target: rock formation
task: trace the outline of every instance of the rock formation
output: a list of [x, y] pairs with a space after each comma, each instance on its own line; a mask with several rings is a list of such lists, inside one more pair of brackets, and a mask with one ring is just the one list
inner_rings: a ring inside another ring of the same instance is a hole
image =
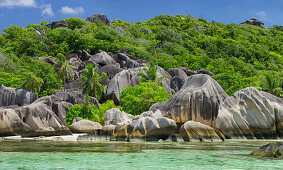
[[274, 143], [270, 143], [260, 147], [260, 148], [252, 152], [251, 151], [251, 155], [264, 157], [276, 158], [280, 158], [283, 159], [283, 142], [278, 142]]
[[49, 24], [46, 26], [52, 29], [58, 28], [61, 27], [67, 27], [68, 26], [67, 22], [63, 20], [58, 20], [60, 21], [55, 21], [50, 24]]
[[198, 122], [190, 121], [187, 122], [181, 126], [179, 133], [180, 135], [184, 140], [185, 141], [202, 141], [206, 140], [209, 141], [220, 140], [224, 141], [224, 135], [219, 131], [209, 126], [202, 124]]
[[27, 90], [20, 88], [15, 88], [5, 87], [3, 84], [0, 89], [0, 107], [2, 106], [6, 106], [15, 105], [22, 106], [30, 104], [37, 99], [37, 98], [36, 94]]
[[148, 116], [144, 117], [142, 116], [128, 124], [121, 124], [116, 125], [113, 136], [118, 140], [119, 140], [142, 139], [148, 141], [157, 141], [161, 139], [166, 140], [169, 136], [174, 134], [177, 128], [177, 126], [174, 120], [163, 117], [156, 118]]
[[178, 125], [180, 126], [184, 123], [190, 120], [196, 121], [215, 128], [215, 121], [218, 114], [218, 110], [219, 106], [228, 96], [218, 83], [213, 79], [209, 76], [204, 74], [198, 74], [196, 75], [189, 76], [187, 80], [179, 92], [178, 92], [171, 98], [165, 102], [155, 104], [149, 109], [153, 111], [161, 110], [164, 116], [171, 119], [175, 120]]
[[110, 22], [105, 14], [96, 14], [94, 15], [93, 15], [87, 18], [86, 21], [90, 23], [95, 23], [95, 21], [99, 21], [104, 24], [106, 25], [110, 25]]
[[175, 91], [176, 92], [177, 92], [181, 89], [185, 82], [183, 79], [178, 76], [175, 76], [171, 79], [170, 84], [170, 88], [174, 89]]
[[188, 77], [184, 71], [182, 69], [178, 68], [170, 68], [168, 71], [168, 72], [171, 76], [172, 77], [176, 76], [180, 77], [183, 81], [186, 81], [187, 77]]
[[115, 64], [115, 60], [109, 55], [106, 52], [102, 51], [89, 58], [89, 61], [94, 62], [100, 65], [101, 66], [107, 65], [110, 64]]
[[119, 110], [120, 109], [114, 108], [107, 110], [104, 115], [104, 124], [107, 125], [116, 125], [120, 123], [127, 124], [131, 122], [134, 117], [134, 116], [131, 115]]
[[252, 19], [246, 20], [247, 21], [240, 23], [243, 24], [247, 24], [257, 26], [264, 26], [264, 23], [255, 18], [250, 18]]
[[222, 131], [226, 138], [257, 138], [259, 139], [283, 137], [283, 104], [282, 100], [268, 93], [260, 91], [252, 87], [249, 87], [242, 90], [235, 92], [233, 96], [228, 98], [220, 105], [219, 110], [218, 116], [216, 120], [216, 127]]
[[97, 122], [93, 122], [89, 120], [84, 120], [84, 119], [74, 123], [69, 127], [72, 132], [75, 133], [85, 133], [92, 132], [96, 130], [102, 129], [102, 125], [101, 124]]

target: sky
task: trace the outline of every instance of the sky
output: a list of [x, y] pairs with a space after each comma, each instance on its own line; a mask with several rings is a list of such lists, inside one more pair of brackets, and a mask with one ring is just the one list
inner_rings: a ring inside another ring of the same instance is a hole
[[133, 23], [139, 21], [145, 21], [161, 14], [175, 15], [179, 14], [186, 15], [191, 15], [198, 18], [204, 18], [210, 21], [217, 21], [225, 24], [234, 23], [238, 24], [254, 17], [264, 22], [266, 27], [270, 27], [273, 25], [283, 25], [283, 0], [0, 0], [0, 34], [2, 34], [3, 30], [11, 25], [17, 25], [23, 27], [27, 26], [29, 24], [39, 24], [43, 19], [49, 23], [53, 21], [75, 17], [85, 19], [94, 14], [105, 13], [111, 22], [115, 19], [119, 19]]

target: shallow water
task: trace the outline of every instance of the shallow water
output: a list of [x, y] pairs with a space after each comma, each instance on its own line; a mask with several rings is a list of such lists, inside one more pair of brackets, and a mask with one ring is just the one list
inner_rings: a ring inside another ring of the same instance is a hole
[[162, 142], [108, 142], [68, 142], [52, 141], [12, 140], [4, 140], [0, 142], [0, 169], [125, 169], [213, 169], [283, 169], [283, 160], [255, 157], [248, 154], [258, 147], [273, 141], [260, 141], [256, 140], [242, 141], [208, 142], [197, 143], [191, 142], [182, 143]]

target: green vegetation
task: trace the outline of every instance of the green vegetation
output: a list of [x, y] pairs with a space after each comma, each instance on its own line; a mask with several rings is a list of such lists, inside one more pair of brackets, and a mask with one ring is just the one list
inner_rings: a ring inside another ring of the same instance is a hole
[[[43, 21], [39, 24], [31, 24], [24, 28], [13, 25], [5, 29], [2, 35], [0, 35], [0, 51], [1, 55], [0, 64], [0, 84], [12, 87], [21, 87], [25, 81], [25, 77], [31, 72], [44, 81], [38, 94], [41, 96], [50, 94], [55, 89], [62, 88], [62, 82], [58, 77], [55, 70], [51, 65], [34, 60], [33, 59], [38, 57], [59, 56], [59, 53], [66, 56], [78, 50], [84, 49], [92, 53], [96, 53], [99, 49], [109, 52], [125, 52], [138, 58], [151, 60], [165, 69], [182, 66], [186, 67], [193, 70], [206, 69], [215, 73], [214, 79], [216, 79], [227, 93], [231, 95], [236, 91], [255, 84], [261, 81], [261, 77], [267, 77], [270, 71], [275, 75], [282, 75], [283, 65], [283, 36], [282, 27], [276, 26], [269, 28], [258, 27], [245, 24], [229, 24], [225, 25], [217, 22], [209, 22], [204, 19], [200, 19], [189, 16], [178, 15], [174, 16], [165, 15], [161, 15], [147, 21], [133, 24], [119, 20], [114, 20], [110, 27], [99, 22], [89, 24], [82, 19], [74, 18], [65, 19], [69, 27], [52, 29], [47, 27], [47, 23]], [[282, 82], [283, 76], [275, 76], [276, 82]], [[277, 95], [282, 93], [282, 87], [280, 92], [272, 93]], [[262, 83], [262, 89], [267, 90]]]
[[86, 69], [82, 71], [82, 75], [80, 78], [80, 82], [82, 83], [81, 87], [83, 88], [83, 93], [94, 97], [98, 99], [100, 99], [101, 96], [103, 91], [104, 91], [104, 86], [99, 83], [103, 80], [107, 80], [108, 82], [108, 79], [106, 75], [107, 74], [103, 72], [100, 76], [100, 74], [97, 68], [94, 67], [93, 64], [88, 64]]
[[154, 103], [163, 102], [167, 101], [172, 95], [167, 94], [166, 89], [153, 82], [149, 82], [143, 83], [141, 81], [140, 85], [138, 85], [134, 87], [128, 87], [123, 90], [122, 91], [120, 97], [123, 111], [124, 111], [133, 115], [137, 115], [149, 110], [149, 109]]
[[155, 65], [154, 62], [150, 62], [146, 65], [148, 66], [144, 68], [143, 71], [138, 72], [138, 76], [140, 77], [140, 82], [154, 82], [161, 86], [162, 86], [162, 81], [165, 77], [166, 76], [162, 76], [158, 78], [157, 74], [157, 70], [158, 66]]
[[104, 113], [108, 110], [112, 108], [121, 108], [118, 106], [116, 106], [112, 100], [108, 100], [106, 103], [100, 104], [99, 109], [96, 105], [90, 104], [90, 98], [88, 97], [86, 97], [86, 103], [84, 104], [76, 104], [71, 107], [69, 112], [67, 113], [65, 117], [67, 120], [67, 125], [71, 125], [74, 118], [75, 119], [77, 117], [81, 117], [79, 118], [90, 120], [95, 122], [99, 122], [100, 124], [104, 125]]

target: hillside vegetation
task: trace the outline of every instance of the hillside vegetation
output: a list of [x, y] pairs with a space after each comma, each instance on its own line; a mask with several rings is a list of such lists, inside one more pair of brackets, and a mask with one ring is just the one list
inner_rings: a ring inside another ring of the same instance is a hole
[[[208, 22], [204, 19], [200, 19], [189, 16], [176, 15], [178, 16], [161, 15], [144, 22], [131, 23], [122, 21], [117, 19], [111, 22], [110, 26], [104, 25], [98, 21], [95, 23], [87, 23], [84, 19], [72, 18], [65, 19], [69, 27], [51, 29], [47, 27], [47, 23], [43, 21], [39, 24], [31, 24], [23, 28], [13, 25], [5, 29], [0, 38], [0, 84], [11, 87], [21, 87], [28, 84], [26, 79], [33, 77], [35, 82], [43, 82], [41, 88], [36, 92], [42, 96], [51, 94], [54, 90], [62, 88], [62, 79], [58, 79], [58, 75], [55, 68], [49, 64], [35, 60], [33, 58], [53, 56], [57, 58], [58, 54], [66, 56], [79, 50], [87, 50], [90, 54], [94, 54], [101, 50], [108, 52], [124, 52], [142, 59], [151, 60], [165, 69], [176, 67], [186, 67], [192, 70], [207, 69], [215, 74], [214, 79], [218, 81], [225, 91], [230, 95], [239, 90], [249, 86], [254, 86], [263, 90], [269, 91], [270, 85], [277, 86], [278, 90], [273, 89], [273, 93], [280, 97], [282, 87], [283, 67], [283, 27], [275, 26], [271, 28], [258, 27], [246, 24], [224, 24], [216, 22]], [[272, 77], [267, 80], [266, 77]], [[269, 81], [269, 84], [263, 80]]]

